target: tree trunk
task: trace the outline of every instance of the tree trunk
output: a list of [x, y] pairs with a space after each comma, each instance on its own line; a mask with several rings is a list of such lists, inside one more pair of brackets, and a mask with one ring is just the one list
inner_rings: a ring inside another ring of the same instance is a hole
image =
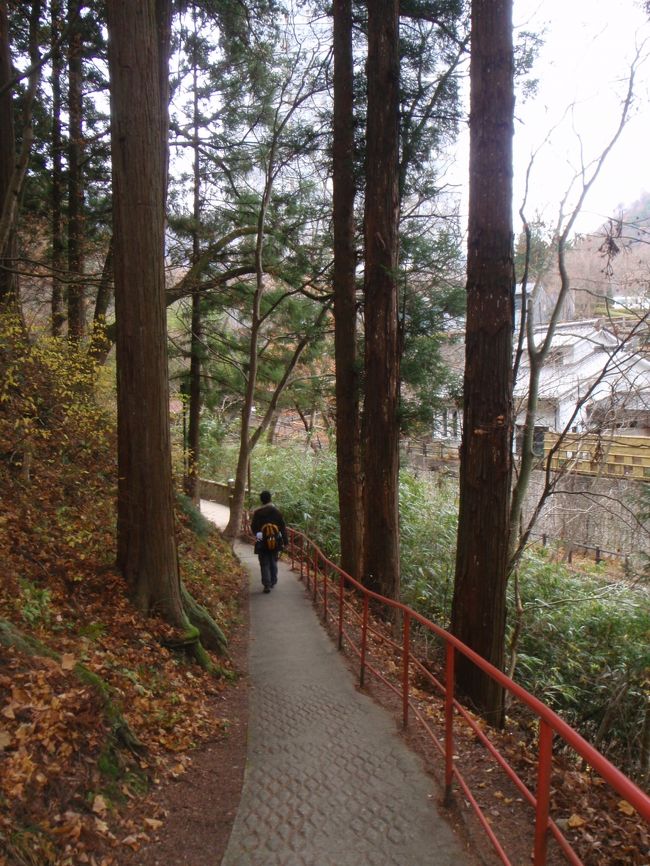
[[63, 66], [62, 54], [59, 42], [62, 28], [62, 7], [61, 0], [52, 0], [51, 5], [52, 82], [52, 138], [51, 143], [52, 159], [51, 201], [52, 269], [51, 322], [51, 332], [53, 336], [60, 336], [65, 318], [63, 284], [61, 278], [64, 254], [62, 223], [63, 172], [62, 167], [61, 83]]
[[[471, 41], [470, 186], [468, 241], [466, 353], [464, 388], [464, 421], [461, 451], [459, 527], [451, 630], [465, 643], [498, 668], [503, 670], [506, 610], [506, 584], [511, 476], [513, 288], [512, 182], [513, 88], [512, 0], [473, 0]], [[461, 656], [456, 663], [459, 688], [492, 723], [502, 723], [503, 690]]]
[[118, 563], [132, 589], [137, 605], [145, 612], [158, 611], [174, 625], [187, 630], [188, 622], [182, 605], [175, 536], [170, 443], [164, 260], [164, 239], [167, 150], [167, 115], [165, 62], [168, 56], [161, 32], [168, 33], [168, 4], [154, 0], [132, 3], [127, 0], [110, 0], [107, 4], [109, 35], [109, 64], [111, 83], [111, 125], [115, 259], [115, 297], [117, 322], [118, 448]]
[[104, 364], [112, 346], [112, 342], [107, 335], [106, 317], [109, 305], [113, 295], [113, 283], [114, 277], [113, 268], [114, 246], [114, 239], [111, 235], [106, 253], [101, 280], [97, 292], [93, 317], [93, 324], [91, 345], [89, 350], [96, 363], [100, 365]]
[[[264, 189], [258, 215], [255, 251], [255, 263], [256, 285], [252, 303], [251, 324], [246, 386], [241, 416], [240, 441], [238, 460], [235, 475], [235, 483], [228, 522], [223, 534], [225, 538], [233, 540], [239, 535], [247, 482], [249, 475], [250, 454], [254, 445], [249, 436], [251, 414], [253, 409], [259, 362], [258, 355], [258, 343], [261, 325], [261, 305], [264, 289], [264, 266], [263, 261], [265, 225], [267, 212], [271, 198], [275, 173], [275, 159], [280, 131], [276, 128], [270, 145], [267, 163]], [[262, 433], [259, 429], [258, 436]]]
[[[10, 207], [12, 177], [16, 160], [12, 89], [6, 86], [12, 77], [7, 8], [6, 2], [0, 2], [0, 213]], [[4, 248], [0, 248], [0, 306], [6, 302], [17, 303], [19, 296], [19, 283], [14, 261], [17, 257], [17, 239], [13, 226], [8, 235]]]
[[234, 487], [229, 519], [223, 533], [225, 538], [235, 540], [239, 534], [244, 504], [252, 444], [250, 440], [250, 421], [254, 402], [258, 365], [258, 343], [261, 324], [261, 302], [264, 289], [263, 276], [263, 247], [265, 219], [272, 188], [272, 169], [273, 161], [271, 157], [267, 171], [267, 180], [258, 218], [258, 228], [255, 253], [256, 287], [253, 298], [246, 387], [241, 415], [240, 440]]
[[82, 80], [83, 76], [82, 63], [81, 0], [70, 0], [68, 11], [70, 29], [68, 59], [68, 101], [69, 123], [68, 158], [68, 270], [69, 274], [68, 293], [68, 335], [70, 339], [77, 341], [83, 337], [86, 329], [85, 312], [85, 287], [82, 275], [84, 265], [83, 258], [83, 212], [84, 190], [82, 165], [83, 161], [83, 131], [82, 127], [83, 107]]
[[364, 582], [368, 587], [392, 598], [399, 597], [399, 519], [398, 515], [399, 427], [398, 417], [400, 360], [397, 283], [399, 206], [398, 201], [398, 138], [399, 70], [398, 40], [399, 0], [377, 0], [368, 6], [368, 103], [365, 226], [365, 389], [363, 442], [364, 452]]
[[333, 161], [333, 201], [335, 325], [337, 482], [338, 486], [341, 551], [341, 568], [358, 579], [361, 575], [363, 563], [363, 494], [360, 448], [359, 393], [356, 339], [356, 261], [354, 205], [355, 198], [352, 23], [351, 0], [335, 0], [333, 7], [334, 84]]
[[[249, 407], [249, 412], [242, 415], [242, 429], [238, 462], [228, 524], [223, 533], [226, 538], [236, 538], [239, 532], [244, 504], [246, 486], [250, 477], [250, 457], [260, 438], [268, 428], [277, 411], [278, 401], [305, 349], [322, 326], [323, 322], [329, 311], [329, 304], [324, 304], [311, 329], [307, 329], [303, 337], [295, 348], [291, 358], [284, 371], [282, 377], [276, 386], [264, 416], [255, 431], [250, 435], [250, 408], [252, 404], [247, 391], [244, 405]], [[253, 361], [257, 366], [257, 358]]]
[[17, 154], [13, 120], [13, 110], [12, 89], [9, 85], [12, 73], [8, 29], [7, 4], [0, 1], [0, 306], [13, 306], [22, 323], [22, 313], [19, 302], [19, 285], [15, 267], [17, 252], [16, 230], [24, 181], [30, 157], [34, 134], [33, 127], [33, 105], [41, 73], [41, 66], [39, 50], [39, 32], [42, 0], [34, 0], [31, 6], [29, 22], [29, 52], [30, 66], [27, 89], [23, 96], [21, 146]]
[[[201, 377], [203, 351], [201, 301], [201, 291], [197, 288], [192, 295], [189, 389], [189, 418], [187, 444], [187, 475], [185, 481], [185, 491], [197, 508], [200, 500], [199, 481], [200, 439], [200, 420], [202, 400]], [[200, 216], [200, 171], [198, 81], [198, 68], [196, 20], [196, 9], [194, 9], [193, 78], [193, 116], [194, 134], [193, 149], [194, 153], [193, 174], [193, 222], [192, 237], [193, 249], [192, 260], [193, 264], [199, 261], [201, 252], [198, 231]]]
[[197, 291], [192, 296], [191, 340], [189, 384], [189, 417], [187, 443], [187, 476], [185, 480], [185, 492], [197, 507], [200, 501], [199, 480], [200, 438], [200, 421], [202, 401], [201, 376], [203, 351], [202, 342], [201, 294]]
[[271, 446], [275, 444], [275, 438], [280, 418], [280, 413], [275, 410], [269, 423], [266, 440], [267, 444]]

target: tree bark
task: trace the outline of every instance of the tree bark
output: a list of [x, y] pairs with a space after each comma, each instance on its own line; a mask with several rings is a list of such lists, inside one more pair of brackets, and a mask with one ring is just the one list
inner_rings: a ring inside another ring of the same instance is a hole
[[[192, 295], [191, 335], [190, 340], [189, 403], [189, 417], [187, 441], [187, 475], [185, 481], [185, 491], [195, 505], [199, 505], [200, 498], [199, 483], [200, 437], [200, 421], [202, 400], [201, 376], [203, 351], [202, 344], [202, 327], [201, 292], [198, 285]], [[201, 185], [199, 135], [198, 70], [196, 9], [194, 9], [193, 76], [193, 130], [194, 134], [193, 147], [193, 196], [192, 263], [198, 262], [201, 254], [198, 229], [200, 218], [200, 193]]]
[[145, 612], [157, 611], [178, 628], [189, 628], [182, 604], [175, 535], [170, 443], [164, 260], [165, 191], [167, 158], [167, 108], [163, 57], [167, 57], [164, 40], [160, 38], [169, 11], [160, 0], [143, 0], [137, 4], [126, 0], [110, 0], [107, 4], [109, 35], [109, 64], [111, 83], [111, 128], [113, 184], [115, 298], [117, 319], [118, 453], [118, 562], [131, 588], [138, 607]]
[[333, 199], [335, 327], [337, 480], [338, 484], [341, 549], [341, 568], [358, 579], [363, 568], [363, 492], [360, 447], [359, 387], [356, 340], [356, 260], [354, 206], [355, 198], [352, 23], [351, 0], [335, 0], [333, 6], [334, 94], [333, 143]]
[[68, 266], [69, 278], [67, 299], [68, 315], [68, 337], [75, 341], [82, 339], [86, 330], [86, 308], [85, 287], [82, 274], [84, 266], [83, 239], [84, 222], [83, 217], [84, 192], [83, 173], [83, 101], [82, 84], [83, 78], [82, 61], [81, 0], [70, 0], [68, 11], [70, 30], [68, 58], [68, 101], [69, 123], [68, 156]]
[[[6, 2], [0, 2], [0, 213], [10, 207], [11, 189], [14, 167], [16, 160], [12, 89], [6, 87], [12, 76], [7, 8]], [[18, 303], [19, 293], [19, 283], [15, 268], [15, 260], [17, 256], [17, 240], [13, 226], [7, 236], [4, 248], [0, 247], [0, 306], [6, 301]]]
[[[14, 264], [17, 256], [16, 233], [22, 191], [29, 162], [34, 135], [33, 124], [33, 107], [42, 67], [39, 50], [39, 31], [42, 0], [34, 0], [31, 6], [29, 22], [29, 54], [30, 62], [27, 88], [23, 98], [21, 146], [17, 153], [12, 119], [7, 113], [11, 108], [11, 65], [9, 45], [6, 3], [0, 3], [0, 117], [0, 216], [0, 275], [4, 274], [8, 281], [4, 285], [0, 280], [0, 304], [12, 304], [22, 322], [17, 276], [14, 272]], [[6, 130], [5, 123], [10, 123]]]
[[[451, 628], [456, 636], [499, 669], [504, 669], [507, 565], [511, 474], [512, 406], [512, 353], [514, 276], [512, 210], [513, 67], [512, 24], [512, 0], [473, 0], [471, 41], [470, 184], [468, 240], [466, 352], [464, 387], [464, 423], [461, 450], [459, 527]], [[503, 690], [462, 656], [457, 661], [458, 686], [490, 722], [500, 725], [503, 711]]]
[[22, 321], [22, 313], [20, 309], [20, 284], [15, 268], [18, 251], [16, 228], [19, 212], [20, 200], [33, 142], [33, 106], [41, 71], [39, 48], [39, 31], [42, 0], [34, 0], [31, 7], [29, 21], [29, 53], [30, 63], [27, 88], [23, 98], [21, 147], [17, 153], [13, 114], [13, 103], [11, 83], [12, 75], [7, 6], [6, 2], [0, 2], [0, 305], [13, 307]]
[[106, 253], [101, 279], [96, 296], [92, 330], [92, 338], [89, 352], [98, 365], [103, 365], [113, 345], [107, 334], [106, 316], [110, 302], [113, 296], [113, 285], [114, 277], [113, 268], [114, 246], [114, 239], [111, 235]]
[[398, 50], [399, 0], [377, 0], [368, 6], [368, 102], [365, 224], [365, 391], [363, 440], [364, 456], [364, 583], [370, 588], [392, 598], [399, 597], [399, 519], [398, 515], [399, 429], [398, 417], [400, 362], [397, 285], [399, 204], [398, 193], [398, 153], [399, 57]]
[[51, 141], [52, 161], [51, 202], [52, 273], [51, 318], [51, 332], [53, 336], [60, 336], [65, 321], [63, 284], [61, 274], [63, 266], [64, 250], [62, 223], [63, 170], [62, 164], [61, 84], [63, 69], [63, 60], [59, 41], [62, 29], [62, 7], [61, 0], [52, 0], [51, 5], [52, 84], [52, 137]]

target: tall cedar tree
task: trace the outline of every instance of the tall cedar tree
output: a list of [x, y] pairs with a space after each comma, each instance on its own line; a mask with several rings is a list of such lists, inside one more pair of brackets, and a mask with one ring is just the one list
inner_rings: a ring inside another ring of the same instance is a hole
[[[512, 0], [472, 0], [470, 84], [470, 187], [468, 240], [466, 352], [464, 386], [464, 417], [460, 475], [460, 507], [455, 581], [452, 614], [452, 632], [500, 670], [504, 661], [509, 506], [511, 481], [513, 289], [512, 154], [514, 97], [513, 82]], [[498, 724], [502, 721], [503, 690], [462, 656], [456, 665], [459, 688], [491, 722]]]
[[[0, 215], [8, 208], [11, 195], [12, 178], [16, 159], [12, 89], [9, 85], [12, 78], [12, 71], [8, 25], [7, 2], [0, 2]], [[10, 231], [5, 249], [0, 249], [0, 304], [17, 300], [19, 289], [14, 260], [17, 256], [17, 243], [15, 231]]]
[[333, 203], [335, 326], [337, 463], [341, 548], [341, 566], [348, 573], [358, 578], [362, 569], [363, 516], [360, 453], [359, 388], [356, 349], [356, 258], [354, 208], [355, 194], [352, 25], [352, 0], [335, 0], [333, 7], [334, 102], [333, 117]]
[[74, 340], [80, 340], [86, 333], [86, 294], [82, 275], [84, 267], [84, 221], [83, 217], [84, 195], [83, 165], [84, 159], [83, 128], [83, 41], [81, 21], [82, 0], [69, 0], [68, 11], [68, 25], [70, 29], [68, 53], [68, 103], [69, 125], [68, 152], [68, 268], [70, 276], [67, 296], [68, 318], [68, 336]]
[[10, 46], [7, 2], [0, 2], [0, 305], [12, 305], [20, 315], [19, 298], [20, 287], [16, 267], [18, 253], [17, 226], [25, 177], [29, 163], [34, 135], [33, 122], [33, 108], [41, 71], [39, 44], [38, 40], [42, 5], [41, 0], [33, 0], [29, 13], [29, 27], [28, 48], [30, 61], [26, 89], [22, 96], [20, 147], [16, 149], [16, 133], [14, 124], [13, 75]]
[[118, 562], [142, 611], [157, 610], [174, 625], [187, 627], [182, 604], [175, 537], [169, 423], [169, 403], [166, 346], [167, 341], [164, 270], [164, 231], [167, 153], [167, 97], [170, 0], [111, 0], [107, 3], [111, 92], [111, 128], [113, 179], [115, 305], [117, 321], [118, 447]]
[[[184, 480], [185, 492], [198, 507], [200, 500], [199, 470], [200, 450], [200, 419], [202, 403], [201, 370], [202, 372], [203, 340], [202, 303], [201, 292], [198, 285], [192, 294], [189, 389], [189, 419], [186, 448], [187, 460], [186, 476]], [[190, 44], [192, 77], [192, 123], [193, 137], [192, 142], [193, 164], [193, 217], [191, 233], [192, 243], [192, 265], [197, 264], [201, 253], [199, 231], [201, 216], [201, 173], [199, 91], [199, 60], [196, 4], [192, 7], [193, 39]]]
[[52, 67], [51, 80], [52, 97], [51, 132], [52, 163], [50, 199], [51, 205], [50, 223], [51, 227], [52, 259], [51, 331], [53, 336], [60, 336], [66, 318], [64, 310], [64, 285], [61, 279], [64, 256], [63, 225], [63, 205], [62, 122], [61, 118], [63, 61], [60, 40], [63, 25], [61, 0], [51, 0], [50, 6]]
[[364, 583], [370, 588], [392, 598], [399, 597], [399, 520], [398, 516], [399, 424], [398, 418], [400, 363], [397, 278], [399, 209], [398, 181], [399, 105], [399, 0], [377, 0], [368, 5], [368, 87], [366, 171], [364, 308], [365, 326], [365, 370], [366, 374], [363, 433], [364, 497]]

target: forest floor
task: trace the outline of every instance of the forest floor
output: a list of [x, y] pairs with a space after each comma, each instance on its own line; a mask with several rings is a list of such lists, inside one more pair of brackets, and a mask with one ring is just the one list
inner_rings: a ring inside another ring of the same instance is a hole
[[[205, 577], [187, 575], [186, 582], [193, 594], [215, 614], [229, 637], [229, 659], [212, 657], [221, 670], [216, 677], [163, 646], [171, 631], [161, 621], [143, 618], [131, 607], [121, 578], [110, 567], [86, 558], [85, 569], [71, 582], [65, 569], [58, 574], [49, 550], [34, 547], [19, 529], [27, 515], [18, 508], [0, 518], [3, 578], [0, 588], [0, 748], [0, 866], [117, 866], [157, 862], [160, 842], [167, 865], [199, 863], [198, 852], [207, 850], [218, 861], [227, 841], [238, 803], [245, 761], [246, 695], [247, 586], [239, 565], [216, 531], [197, 539], [184, 521], [181, 548], [192, 547], [192, 564], [201, 563]], [[47, 566], [49, 577], [46, 585], [38, 573], [25, 574], [25, 561], [38, 560], [37, 572]], [[122, 734], [125, 723], [141, 745], [128, 749]]]

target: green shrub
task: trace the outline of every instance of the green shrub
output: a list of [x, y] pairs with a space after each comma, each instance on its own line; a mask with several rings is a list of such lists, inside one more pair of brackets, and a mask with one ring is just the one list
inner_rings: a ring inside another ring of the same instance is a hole
[[207, 537], [213, 530], [213, 525], [208, 519], [204, 517], [196, 506], [195, 506], [190, 498], [183, 494], [177, 492], [176, 499], [179, 507], [181, 511], [188, 519], [189, 524], [192, 531], [197, 537], [202, 539]]
[[428, 618], [445, 627], [449, 624], [453, 591], [457, 522], [457, 500], [456, 489], [453, 483], [439, 477], [437, 481], [427, 481], [415, 477], [404, 469], [400, 476], [400, 540], [402, 600]]
[[51, 594], [50, 590], [38, 586], [29, 580], [21, 579], [19, 582], [21, 592], [20, 607], [20, 612], [23, 619], [33, 627], [40, 623], [49, 623], [51, 618]]
[[519, 649], [516, 678], [524, 687], [544, 701], [602, 750], [616, 756], [617, 762], [633, 772], [641, 754], [641, 738], [648, 705], [648, 672], [650, 668], [650, 607], [645, 589], [633, 589], [623, 583], [576, 573], [534, 551], [529, 552], [522, 565], [521, 592], [524, 610], [524, 624]]
[[257, 494], [264, 489], [270, 490], [287, 523], [304, 532], [315, 541], [328, 557], [337, 560], [340, 552], [340, 541], [338, 519], [338, 499], [336, 475], [336, 454], [332, 451], [325, 450], [317, 452], [296, 448], [276, 448], [266, 445], [255, 449], [251, 469], [253, 491], [252, 502], [254, 508], [258, 503]]

